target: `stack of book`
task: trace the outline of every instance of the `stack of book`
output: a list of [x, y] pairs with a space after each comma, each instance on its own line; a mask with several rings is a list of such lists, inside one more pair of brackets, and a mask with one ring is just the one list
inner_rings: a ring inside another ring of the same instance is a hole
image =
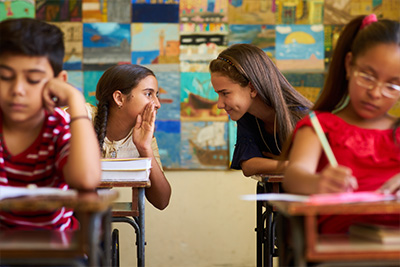
[[400, 244], [400, 226], [394, 227], [396, 226], [388, 226], [375, 224], [363, 223], [356, 223], [350, 226], [349, 231], [350, 236], [367, 239], [378, 242], [384, 244]]
[[149, 178], [151, 166], [151, 158], [108, 158], [101, 160], [102, 172], [102, 181], [149, 181]]

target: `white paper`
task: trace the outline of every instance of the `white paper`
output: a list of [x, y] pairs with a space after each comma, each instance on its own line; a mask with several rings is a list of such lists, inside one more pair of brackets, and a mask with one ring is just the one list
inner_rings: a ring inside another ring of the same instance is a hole
[[0, 186], [0, 200], [8, 198], [12, 198], [26, 196], [73, 196], [77, 195], [77, 191], [71, 189], [67, 190], [63, 190], [58, 188], [43, 187], [31, 188], [24, 187], [4, 186]]
[[303, 202], [307, 202], [309, 198], [309, 196], [291, 194], [279, 193], [267, 193], [263, 194], [255, 194], [243, 195], [240, 197], [244, 200], [255, 201], [269, 201], [273, 200], [282, 201], [292, 201]]

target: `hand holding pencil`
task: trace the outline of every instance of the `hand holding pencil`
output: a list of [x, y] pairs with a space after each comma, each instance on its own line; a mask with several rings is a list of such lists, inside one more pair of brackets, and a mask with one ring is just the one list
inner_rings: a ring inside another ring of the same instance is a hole
[[352, 175], [352, 171], [350, 168], [343, 166], [339, 166], [326, 137], [315, 113], [312, 111], [309, 116], [312, 124], [322, 146], [323, 150], [327, 157], [329, 161], [330, 165], [324, 168], [320, 173], [321, 177], [321, 182], [320, 180], [318, 191], [322, 193], [327, 193], [348, 191], [352, 191], [358, 188], [357, 179]]

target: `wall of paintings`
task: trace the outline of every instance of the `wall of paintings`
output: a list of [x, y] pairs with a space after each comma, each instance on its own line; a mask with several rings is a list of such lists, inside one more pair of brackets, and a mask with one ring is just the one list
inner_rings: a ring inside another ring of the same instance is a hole
[[[157, 116], [156, 134], [164, 167], [168, 169], [228, 169], [236, 137], [235, 123], [229, 119], [226, 113], [216, 107], [217, 95], [211, 86], [208, 65], [226, 46], [237, 43], [252, 43], [264, 50], [274, 61], [294, 87], [311, 100], [315, 100], [323, 84], [325, 72], [329, 65], [329, 58], [344, 24], [357, 15], [375, 13], [380, 18], [400, 20], [400, 0], [123, 0], [0, 0], [0, 19], [23, 17], [37, 18], [56, 24], [65, 32], [66, 52], [63, 66], [69, 72], [69, 81], [81, 91], [89, 103], [96, 104], [95, 91], [97, 82], [105, 69], [116, 64], [131, 63], [145, 65], [154, 71], [159, 82], [161, 107]], [[400, 117], [400, 102], [390, 112]]]

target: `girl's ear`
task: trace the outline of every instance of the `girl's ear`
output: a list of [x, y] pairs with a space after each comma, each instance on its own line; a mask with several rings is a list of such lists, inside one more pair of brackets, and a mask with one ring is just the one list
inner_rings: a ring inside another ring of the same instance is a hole
[[345, 61], [346, 78], [348, 80], [350, 76], [351, 72], [352, 66], [353, 57], [351, 52], [349, 52], [346, 54]]
[[124, 97], [122, 93], [120, 92], [122, 91], [117, 90], [115, 92], [114, 90], [112, 97], [113, 95], [113, 99], [115, 103], [119, 109], [122, 108], [122, 107], [124, 103]]
[[67, 82], [68, 78], [68, 75], [66, 70], [62, 70], [56, 77], [57, 79], [61, 79], [62, 81]]
[[255, 98], [257, 95], [258, 94], [256, 89], [254, 87], [250, 81], [249, 84], [250, 85], [248, 85], [250, 89], [250, 96], [253, 98]]

